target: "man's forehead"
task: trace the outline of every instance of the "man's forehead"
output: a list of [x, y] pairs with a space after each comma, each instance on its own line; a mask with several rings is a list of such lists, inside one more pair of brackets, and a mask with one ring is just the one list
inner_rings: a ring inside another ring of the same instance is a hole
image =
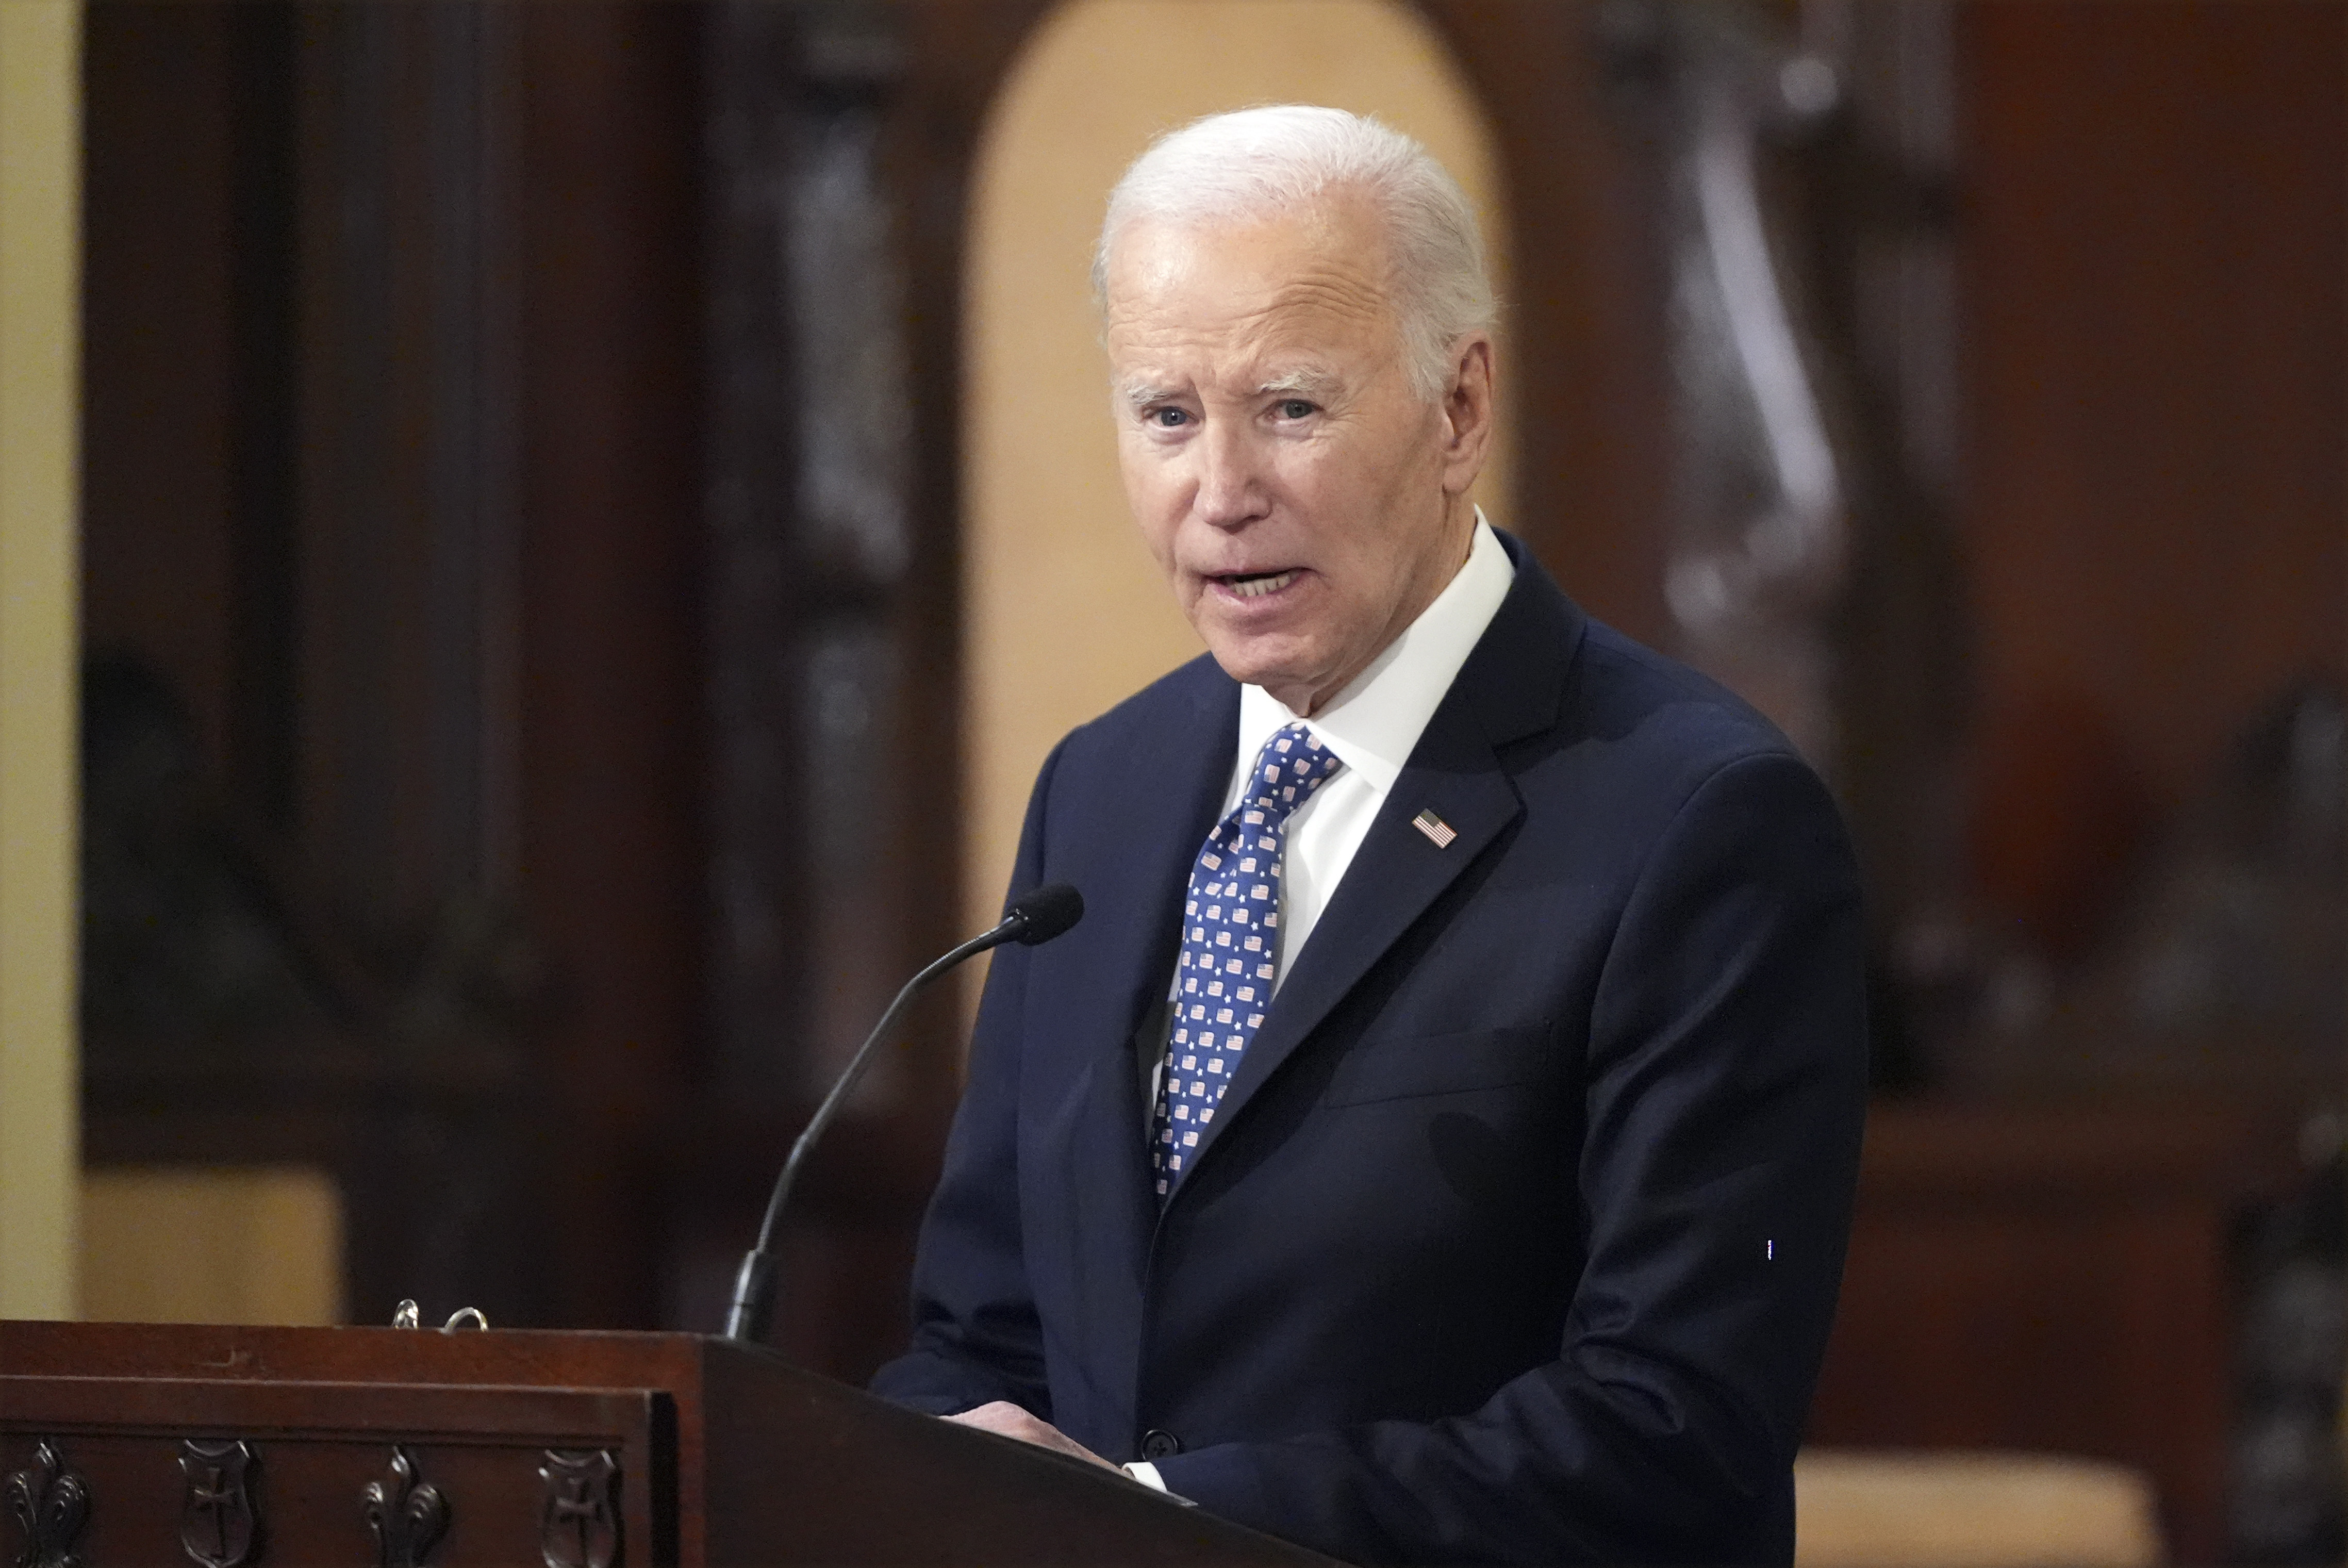
[[1107, 305], [1112, 321], [1124, 311], [1178, 303], [1213, 306], [1238, 313], [1271, 311], [1291, 314], [1329, 309], [1350, 315], [1385, 310], [1385, 235], [1365, 201], [1333, 198], [1270, 214], [1178, 221], [1145, 219], [1131, 223], [1113, 242], [1107, 270]]
[[1121, 325], [1113, 320], [1107, 340], [1114, 382], [1122, 393], [1207, 389], [1233, 395], [1291, 392], [1311, 397], [1334, 391], [1345, 382], [1347, 366], [1360, 367], [1365, 353], [1382, 346], [1387, 335], [1382, 316], [1334, 312], [1298, 299], [1281, 299], [1259, 310], [1235, 311], [1217, 319], [1199, 320], [1178, 311], [1138, 311]]
[[1241, 222], [1135, 225], [1112, 253], [1106, 302], [1107, 344], [1121, 373], [1145, 371], [1151, 360], [1188, 358], [1189, 351], [1211, 347], [1233, 377], [1262, 377], [1267, 384], [1333, 372], [1331, 358], [1368, 334], [1383, 335], [1394, 316], [1385, 288], [1384, 259], [1374, 242], [1308, 214]]

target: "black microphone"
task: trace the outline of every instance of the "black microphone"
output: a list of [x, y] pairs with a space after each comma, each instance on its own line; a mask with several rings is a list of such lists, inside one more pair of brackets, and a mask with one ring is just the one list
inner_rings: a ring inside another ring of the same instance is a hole
[[1054, 883], [1035, 890], [1012, 903], [997, 927], [956, 947], [919, 973], [901, 989], [828, 1094], [794, 1144], [771, 1194], [755, 1246], [747, 1253], [738, 1271], [724, 1333], [729, 1340], [757, 1340], [763, 1336], [776, 1292], [775, 1264], [770, 1251], [780, 1217], [805, 1157], [850, 1093], [880, 1041], [889, 1035], [912, 999], [930, 983], [969, 958], [1009, 941], [1033, 946], [1060, 935], [1080, 921], [1085, 907], [1079, 892], [1068, 883]]

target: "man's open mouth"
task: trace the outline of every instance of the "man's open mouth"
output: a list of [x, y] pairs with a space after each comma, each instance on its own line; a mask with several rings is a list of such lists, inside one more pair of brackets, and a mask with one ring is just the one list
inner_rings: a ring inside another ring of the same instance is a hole
[[1295, 568], [1273, 573], [1222, 574], [1214, 579], [1239, 597], [1252, 598], [1277, 592], [1290, 584], [1299, 573]]

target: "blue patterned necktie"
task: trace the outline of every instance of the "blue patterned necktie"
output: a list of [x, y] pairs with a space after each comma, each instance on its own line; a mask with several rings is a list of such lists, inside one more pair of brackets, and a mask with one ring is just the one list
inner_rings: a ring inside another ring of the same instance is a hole
[[1260, 752], [1247, 793], [1206, 839], [1190, 872], [1170, 1034], [1153, 1122], [1151, 1152], [1161, 1203], [1187, 1168], [1205, 1128], [1211, 1122], [1234, 1069], [1269, 1007], [1275, 974], [1280, 882], [1286, 824], [1291, 815], [1343, 765], [1303, 724], [1292, 724], [1275, 733]]

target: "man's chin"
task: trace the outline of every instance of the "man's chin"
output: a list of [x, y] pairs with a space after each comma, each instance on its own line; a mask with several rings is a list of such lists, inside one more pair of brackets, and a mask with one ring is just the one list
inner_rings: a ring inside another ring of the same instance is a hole
[[1241, 684], [1262, 686], [1285, 703], [1297, 692], [1315, 690], [1316, 683], [1312, 672], [1318, 666], [1307, 649], [1292, 640], [1260, 638], [1219, 638], [1208, 637], [1209, 649], [1225, 673]]

